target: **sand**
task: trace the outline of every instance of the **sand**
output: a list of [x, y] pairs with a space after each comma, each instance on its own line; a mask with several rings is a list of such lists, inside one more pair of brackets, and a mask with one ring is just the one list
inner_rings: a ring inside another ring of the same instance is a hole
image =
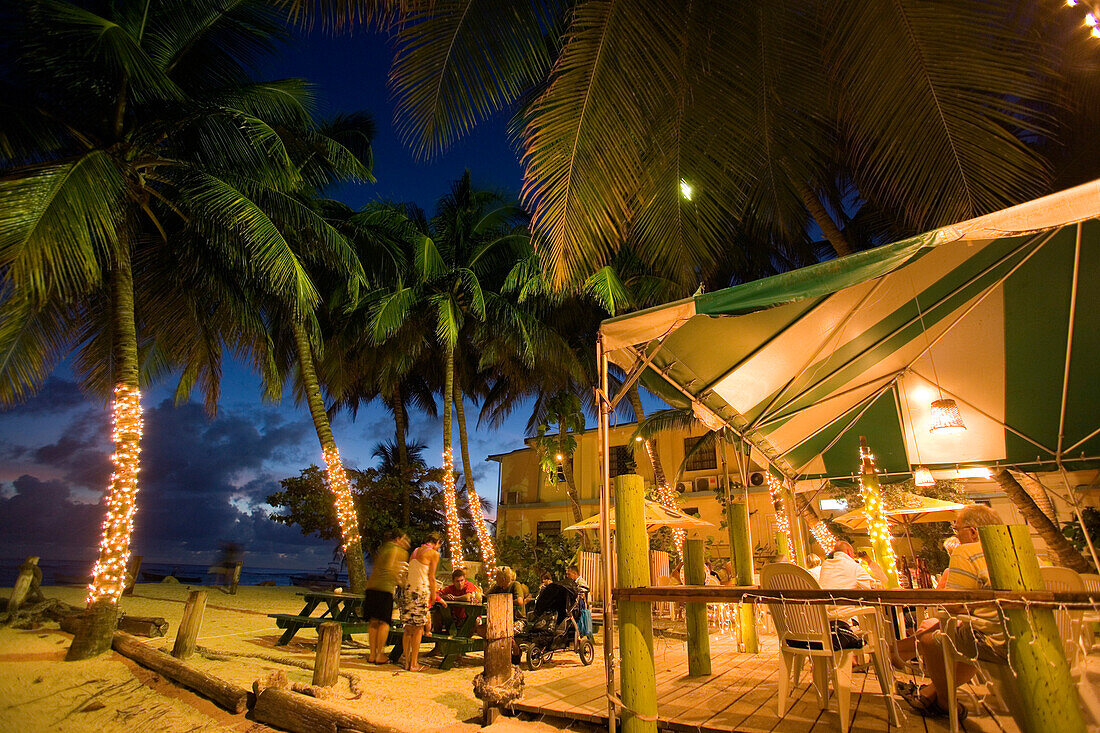
[[[51, 623], [32, 631], [0, 628], [0, 731], [181, 731], [266, 731], [270, 729], [242, 715], [232, 715], [211, 702], [164, 679], [112, 651], [97, 658], [80, 662], [63, 662], [71, 637]], [[310, 683], [312, 672], [274, 660], [312, 664], [316, 633], [302, 629], [287, 647], [274, 646], [281, 632], [267, 613], [298, 613], [303, 604], [299, 588], [242, 586], [234, 597], [211, 587], [198, 644], [213, 656], [229, 656], [229, 660], [211, 659], [197, 653], [188, 663], [248, 689], [254, 680], [275, 669], [284, 670], [291, 682]], [[380, 666], [367, 663], [365, 647], [343, 646], [341, 658], [342, 671], [356, 676], [364, 694], [355, 699], [346, 676], [334, 687], [344, 705], [385, 725], [409, 731], [479, 731], [481, 704], [472, 694], [472, 679], [483, 667], [482, 654], [467, 655], [454, 669], [410, 673], [391, 665]], [[138, 584], [133, 596], [121, 599], [122, 610], [131, 615], [165, 617], [170, 625], [167, 637], [147, 640], [152, 647], [169, 651], [190, 587], [176, 584]], [[524, 671], [529, 680], [539, 683], [566, 677], [580, 665], [575, 654], [566, 653], [536, 671]], [[551, 731], [562, 726], [557, 721], [524, 721], [504, 717], [489, 730]], [[82, 588], [45, 587], [45, 595], [79, 606], [84, 598]]]

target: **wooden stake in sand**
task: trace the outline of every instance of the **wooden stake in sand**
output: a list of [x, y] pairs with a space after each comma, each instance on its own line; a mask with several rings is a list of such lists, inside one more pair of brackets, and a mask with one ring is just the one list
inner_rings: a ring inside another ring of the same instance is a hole
[[138, 555], [132, 555], [129, 561], [126, 572], [126, 579], [125, 586], [122, 593], [123, 596], [133, 596], [134, 586], [138, 577], [144, 556]]
[[229, 579], [229, 594], [236, 595], [237, 593], [239, 583], [243, 565], [243, 561], [237, 561], [230, 566]]
[[208, 593], [204, 590], [191, 591], [185, 605], [183, 615], [178, 630], [172, 653], [177, 659], [186, 659], [194, 653], [198, 635], [201, 626]]
[[118, 633], [114, 635], [113, 648], [119, 653], [156, 672], [177, 682], [214, 701], [231, 712], [242, 713], [247, 709], [248, 694], [247, 690], [193, 668], [156, 649], [150, 648], [131, 635], [123, 633]]
[[18, 577], [15, 584], [6, 609], [8, 614], [14, 615], [29, 596], [35, 599], [41, 599], [40, 585], [42, 576], [41, 570], [38, 566], [39, 556], [29, 556], [20, 567]]
[[343, 632], [341, 624], [333, 622], [327, 622], [319, 625], [312, 684], [316, 686], [329, 687], [335, 684], [339, 678], [340, 656], [340, 649]]

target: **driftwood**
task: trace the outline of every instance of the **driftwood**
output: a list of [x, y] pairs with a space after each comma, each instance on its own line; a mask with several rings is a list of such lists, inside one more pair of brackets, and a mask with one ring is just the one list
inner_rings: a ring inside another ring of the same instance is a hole
[[247, 707], [248, 691], [221, 679], [195, 669], [167, 654], [144, 645], [133, 636], [125, 633], [115, 633], [113, 647], [117, 652], [154, 671], [214, 701], [231, 712], [242, 713]]
[[183, 614], [178, 628], [175, 642], [172, 652], [172, 656], [182, 660], [191, 656], [194, 652], [203, 617], [207, 599], [207, 592], [203, 590], [190, 591], [189, 596], [185, 603]]
[[21, 629], [33, 629], [42, 626], [45, 621], [59, 621], [71, 615], [81, 613], [81, 609], [56, 599], [46, 599], [32, 605], [25, 605], [16, 612], [0, 614], [0, 626], [9, 625], [14, 628]]
[[347, 731], [371, 731], [375, 733], [402, 733], [400, 728], [386, 725], [347, 708], [324, 700], [306, 696], [293, 691], [272, 686], [262, 690], [257, 699], [253, 714], [256, 721], [296, 733], [343, 733]]
[[143, 559], [142, 555], [132, 555], [127, 565], [125, 585], [122, 594], [124, 596], [133, 596], [134, 586], [138, 578]]
[[16, 614], [25, 601], [29, 599], [33, 602], [39, 602], [45, 599], [40, 590], [42, 571], [38, 566], [39, 556], [30, 556], [20, 565], [18, 577], [14, 585], [13, 590], [7, 605], [7, 614]]

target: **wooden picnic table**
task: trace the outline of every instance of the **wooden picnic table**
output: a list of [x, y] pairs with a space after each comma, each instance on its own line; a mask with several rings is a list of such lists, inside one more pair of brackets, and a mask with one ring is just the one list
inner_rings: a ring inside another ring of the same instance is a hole
[[[486, 613], [486, 602], [476, 603], [453, 601], [448, 601], [447, 606], [453, 608], [461, 608], [466, 610], [466, 617], [451, 635], [437, 634], [425, 634], [421, 642], [433, 642], [439, 645], [443, 653], [440, 669], [445, 670], [452, 668], [455, 662], [465, 653], [485, 650], [485, 639], [473, 635], [478, 619]], [[403, 652], [403, 628], [391, 628], [388, 641], [395, 644], [389, 655], [391, 662], [397, 663]]]
[[[267, 614], [276, 620], [276, 626], [286, 629], [275, 645], [280, 646], [286, 645], [300, 629], [308, 627], [313, 628], [325, 622], [339, 622], [343, 626], [344, 638], [349, 639], [352, 633], [363, 633], [369, 630], [369, 622], [361, 617], [359, 613], [363, 600], [362, 594], [346, 593], [339, 593], [328, 591], [311, 591], [297, 594], [304, 597], [305, 605], [297, 615], [289, 614]], [[319, 616], [312, 615], [319, 607], [323, 608]]]

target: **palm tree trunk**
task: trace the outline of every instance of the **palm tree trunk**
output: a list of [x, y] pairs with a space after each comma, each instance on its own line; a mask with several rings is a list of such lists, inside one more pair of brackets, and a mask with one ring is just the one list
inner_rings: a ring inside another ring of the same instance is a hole
[[404, 402], [404, 392], [399, 384], [394, 389], [391, 406], [395, 422], [395, 439], [398, 450], [399, 468], [403, 483], [402, 506], [403, 528], [409, 529], [411, 513], [411, 479], [406, 437], [407, 429], [407, 415]]
[[68, 660], [88, 659], [110, 649], [117, 623], [119, 598], [125, 586], [137, 492], [141, 430], [141, 412], [132, 266], [129, 248], [123, 245], [114, 269], [109, 276], [112, 314], [114, 389], [113, 414], [114, 469], [106, 496], [107, 515], [103, 527], [99, 558], [94, 569], [94, 579], [89, 591], [85, 622], [76, 634], [66, 656]]
[[475, 488], [468, 444], [467, 426], [465, 417], [462, 391], [456, 382], [453, 386], [453, 398], [457, 417], [463, 465], [464, 482], [470, 509], [471, 518], [475, 524], [482, 558], [487, 566], [495, 560], [495, 548], [487, 547], [488, 537], [481, 508], [480, 497], [477, 493]]
[[816, 194], [807, 183], [793, 176], [792, 182], [808, 211], [818, 225], [838, 256], [852, 254], [854, 250], [846, 235], [839, 229]]
[[457, 503], [454, 484], [454, 470], [452, 444], [452, 411], [454, 384], [454, 367], [455, 355], [453, 346], [446, 346], [445, 383], [442, 396], [444, 405], [443, 426], [443, 469], [444, 475], [443, 494], [448, 543], [452, 567], [456, 569], [464, 566], [461, 539], [461, 528], [457, 510]]
[[993, 477], [1032, 527], [1037, 531], [1049, 549], [1057, 558], [1058, 564], [1080, 573], [1088, 573], [1090, 565], [1083, 555], [1079, 553], [1057, 527], [1041, 510], [1030, 495], [1005, 468], [994, 471]]
[[[565, 478], [567, 495], [569, 499], [574, 519], [574, 523], [578, 523], [584, 519], [580, 502], [579, 495], [574, 478], [572, 454], [568, 451], [562, 450], [562, 471]], [[582, 547], [586, 551], [590, 549], [590, 542], [587, 532], [581, 531], [580, 536]]]
[[322, 398], [309, 339], [304, 326], [300, 321], [294, 320], [293, 328], [300, 375], [311, 415], [326, 463], [328, 485], [334, 496], [338, 524], [342, 538], [352, 593], [362, 593], [365, 589], [367, 579], [357, 516], [345, 469], [341, 461]]
[[[642, 442], [650, 458], [652, 469], [654, 473], [654, 482], [659, 487], [667, 485], [667, 480], [655, 442], [647, 439]], [[639, 423], [646, 418], [637, 385], [633, 385], [627, 395]]]

